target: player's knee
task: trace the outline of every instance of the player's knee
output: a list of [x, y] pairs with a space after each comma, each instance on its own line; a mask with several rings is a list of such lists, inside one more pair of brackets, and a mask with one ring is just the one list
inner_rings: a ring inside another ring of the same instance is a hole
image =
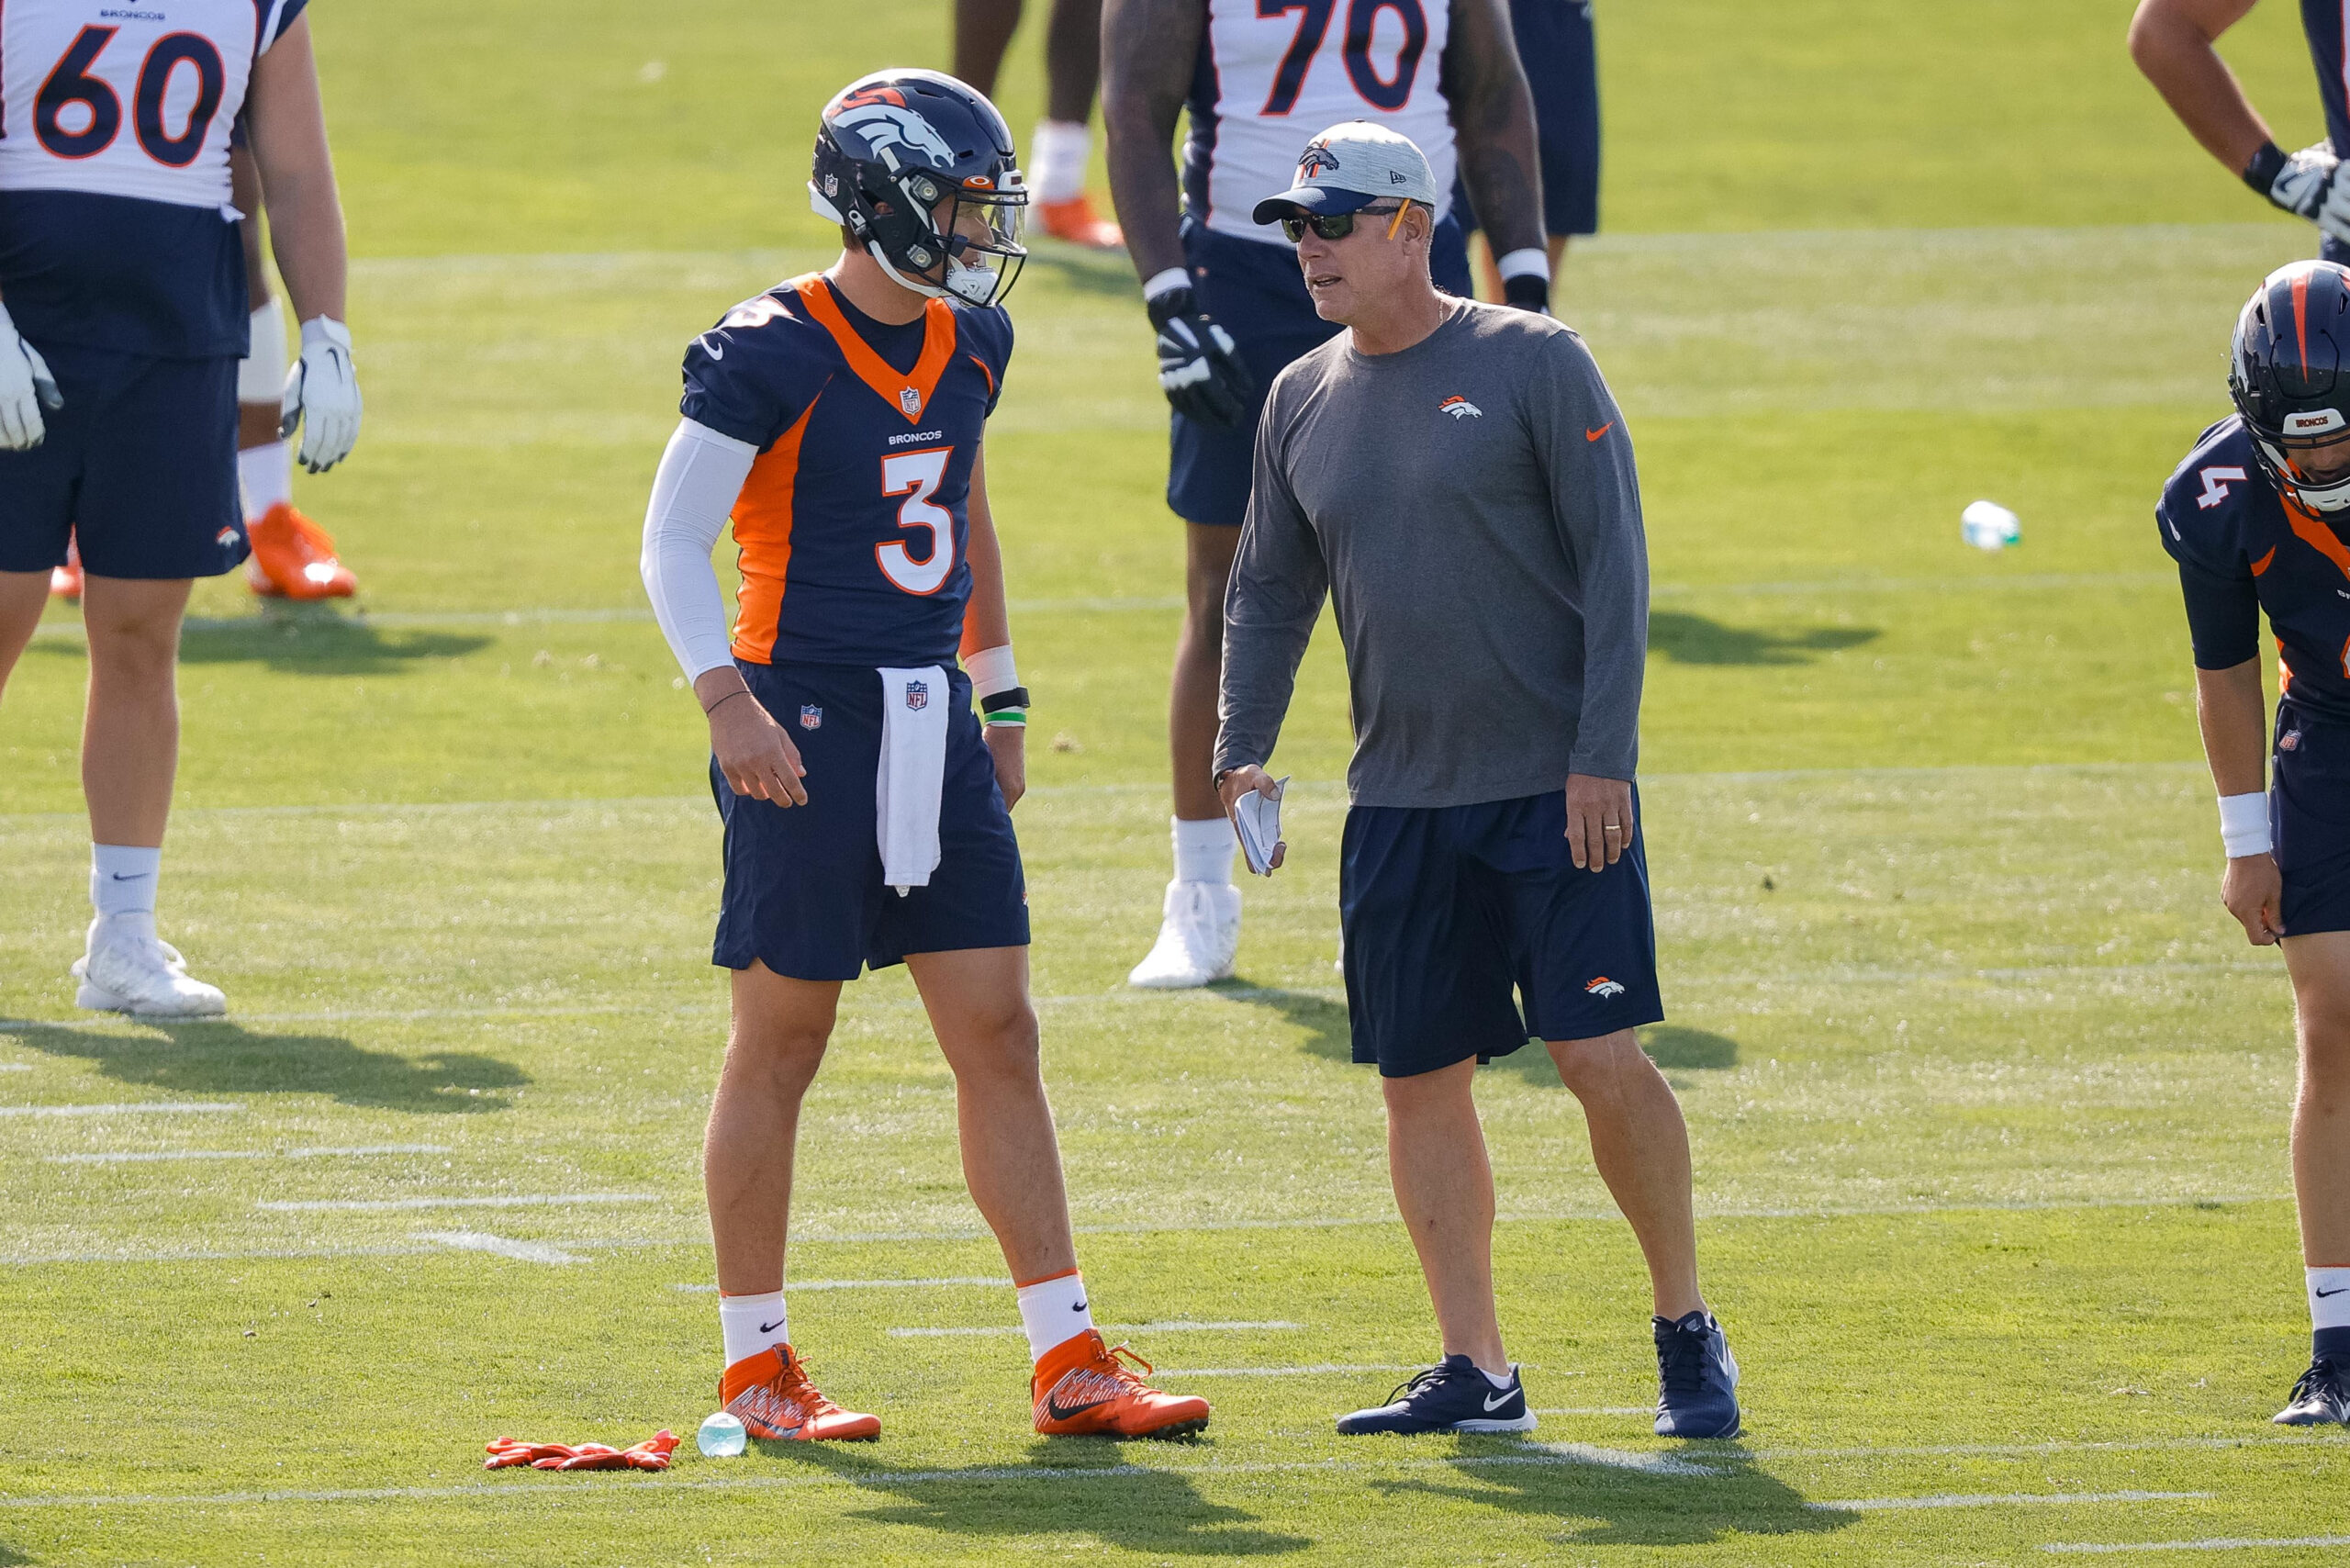
[[1545, 1042], [1563, 1085], [1580, 1098], [1614, 1092], [1621, 1086], [1625, 1073], [1646, 1070], [1651, 1067], [1628, 1029], [1604, 1036], [1572, 1040]]
[[94, 675], [108, 680], [148, 681], [170, 679], [175, 666], [179, 642], [180, 618], [175, 610], [158, 614], [129, 613], [92, 618], [87, 622], [89, 656]]
[[951, 1063], [958, 1080], [976, 1078], [1005, 1082], [1041, 1081], [1041, 1034], [1035, 1012], [1024, 1002], [1008, 1002], [1000, 1009], [968, 1025], [962, 1047], [953, 1053]]
[[800, 1093], [813, 1079], [822, 1060], [829, 1039], [829, 1030], [791, 1024], [744, 1024], [738, 1021], [727, 1046], [730, 1070], [753, 1074], [775, 1088]]

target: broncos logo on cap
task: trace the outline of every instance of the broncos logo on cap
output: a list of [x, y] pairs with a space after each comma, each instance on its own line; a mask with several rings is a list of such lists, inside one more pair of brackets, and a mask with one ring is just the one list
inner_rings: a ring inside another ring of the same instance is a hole
[[1308, 144], [1298, 163], [1298, 173], [1301, 179], [1310, 179], [1322, 172], [1336, 172], [1340, 166], [1340, 161], [1328, 150], [1326, 140], [1317, 140]]

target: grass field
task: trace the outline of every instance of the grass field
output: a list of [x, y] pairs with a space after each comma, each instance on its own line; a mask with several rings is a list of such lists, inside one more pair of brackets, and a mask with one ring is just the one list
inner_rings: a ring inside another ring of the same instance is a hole
[[[91, 1020], [70, 1007], [86, 857], [75, 766], [83, 650], [70, 616], [51, 615], [0, 716], [0, 1563], [1122, 1561], [1876, 1564], [2126, 1560], [2313, 1562], [2350, 1543], [2343, 1434], [2287, 1435], [2265, 1424], [2307, 1355], [2282, 1131], [2292, 1068], [2281, 967], [2232, 935], [2194, 734], [2183, 623], [2149, 514], [2155, 487], [2223, 401], [2223, 334], [2256, 277], [2312, 245], [2202, 158], [2127, 65], [2121, 6], [1651, 0], [1600, 7], [1609, 143], [1605, 237], [1577, 248], [1561, 295], [1621, 396], [1640, 453], [1656, 579], [1643, 784], [1672, 1021], [1646, 1036], [1690, 1115], [1708, 1287], [1747, 1366], [1745, 1440], [1661, 1444], [1638, 1255], [1591, 1169], [1574, 1102], [1522, 1053], [1480, 1085], [1501, 1184], [1504, 1322], [1544, 1424], [1532, 1439], [1339, 1442], [1327, 1425], [1436, 1353], [1423, 1292], [1387, 1192], [1379, 1109], [1329, 969], [1346, 733], [1334, 638], [1315, 647], [1281, 761], [1298, 779], [1290, 872], [1251, 887], [1239, 980], [1187, 997], [1126, 992], [1166, 874], [1161, 704], [1180, 582], [1147, 337], [1126, 268], [1046, 249], [1012, 298], [1022, 338], [990, 459], [1037, 725], [1024, 831], [1050, 1073], [1097, 1307], [1218, 1417], [1199, 1444], [1117, 1448], [1034, 1438], [1003, 1268], [960, 1187], [949, 1080], [900, 970], [853, 986], [803, 1140], [792, 1270], [796, 1334], [829, 1390], [888, 1420], [879, 1447], [680, 1461], [666, 1476], [480, 1473], [492, 1436], [630, 1442], [708, 1411], [719, 1353], [696, 1155], [724, 1016], [707, 952], [718, 869], [699, 726], [635, 585], [636, 531], [687, 337], [765, 283], [824, 261], [799, 189], [812, 109], [843, 79], [884, 62], [944, 62], [945, 6], [491, 6], [364, 0], [317, 16], [357, 260], [352, 309], [369, 421], [352, 464], [301, 488], [364, 577], [355, 606], [264, 616], [231, 580], [203, 587], [185, 648], [185, 756], [166, 868], [164, 929], [232, 999], [229, 1023], [163, 1028]], [[2273, 5], [2242, 26], [2229, 53], [2288, 146], [2319, 128], [2292, 8]], [[1980, 495], [2017, 508], [2026, 542], [1994, 558], [1961, 547], [1957, 511]], [[1024, 39], [1005, 96], [1017, 127], [1035, 117], [1037, 47]]]

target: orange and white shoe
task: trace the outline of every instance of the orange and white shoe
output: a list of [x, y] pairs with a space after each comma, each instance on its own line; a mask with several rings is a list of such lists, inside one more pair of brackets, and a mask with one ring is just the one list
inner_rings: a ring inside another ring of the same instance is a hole
[[78, 554], [78, 542], [70, 536], [66, 562], [52, 568], [50, 588], [50, 596], [69, 600], [78, 600], [84, 590], [84, 576]]
[[355, 576], [337, 559], [332, 537], [287, 502], [279, 502], [247, 527], [252, 549], [246, 564], [248, 584], [256, 595], [306, 600], [351, 597], [356, 589]]
[[1056, 1347], [1035, 1364], [1032, 1384], [1035, 1428], [1039, 1434], [1169, 1439], [1193, 1435], [1207, 1427], [1210, 1406], [1199, 1397], [1172, 1395], [1148, 1386], [1142, 1379], [1155, 1369], [1124, 1344], [1109, 1350], [1098, 1331], [1091, 1329]]
[[804, 1364], [787, 1343], [727, 1366], [720, 1384], [722, 1408], [742, 1421], [750, 1438], [767, 1439], [870, 1441], [879, 1438], [881, 1424], [877, 1416], [845, 1410], [813, 1386]]
[[1115, 251], [1124, 249], [1123, 232], [1116, 223], [1098, 216], [1088, 196], [1082, 195], [1066, 202], [1040, 203], [1034, 208], [1040, 230], [1048, 236], [1092, 250]]

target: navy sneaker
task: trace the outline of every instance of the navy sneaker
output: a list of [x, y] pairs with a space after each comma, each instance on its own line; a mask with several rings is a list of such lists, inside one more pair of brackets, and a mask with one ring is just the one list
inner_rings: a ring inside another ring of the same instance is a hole
[[1654, 1431], [1658, 1436], [1686, 1439], [1731, 1439], [1740, 1435], [1740, 1416], [1735, 1392], [1740, 1373], [1722, 1328], [1709, 1313], [1695, 1310], [1674, 1322], [1658, 1316], [1652, 1320], [1660, 1372], [1661, 1390]]
[[2318, 1357], [2294, 1385], [2288, 1405], [2272, 1418], [2275, 1425], [2307, 1426], [2332, 1423], [2350, 1424], [2350, 1368], [2327, 1357]]
[[1522, 1432], [1535, 1429], [1538, 1418], [1528, 1409], [1519, 1371], [1513, 1363], [1508, 1389], [1497, 1391], [1489, 1378], [1466, 1355], [1451, 1355], [1395, 1388], [1385, 1405], [1338, 1417], [1336, 1429], [1340, 1436], [1376, 1433], [1413, 1434], [1443, 1431], [1479, 1433]]

